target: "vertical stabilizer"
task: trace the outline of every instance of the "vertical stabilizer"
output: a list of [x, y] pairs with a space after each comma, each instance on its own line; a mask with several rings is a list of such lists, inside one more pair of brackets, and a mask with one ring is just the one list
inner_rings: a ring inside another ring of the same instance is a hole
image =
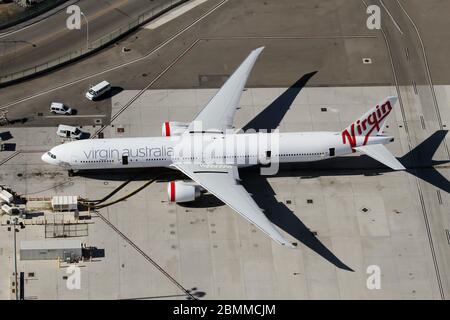
[[397, 97], [392, 96], [386, 98], [381, 102], [367, 112], [361, 117], [352, 123], [346, 128], [341, 132], [343, 141], [344, 144], [349, 143], [353, 149], [356, 145], [356, 136], [360, 136], [365, 137], [364, 144], [366, 143], [370, 136], [378, 135], [381, 134], [386, 122], [387, 117], [391, 112], [397, 100]]

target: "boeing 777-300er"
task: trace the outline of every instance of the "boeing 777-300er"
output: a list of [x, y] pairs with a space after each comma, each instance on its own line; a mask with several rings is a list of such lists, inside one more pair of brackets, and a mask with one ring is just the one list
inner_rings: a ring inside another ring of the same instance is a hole
[[[179, 170], [193, 181], [169, 181], [168, 186], [169, 201], [178, 203], [193, 201], [204, 191], [210, 192], [278, 243], [293, 247], [269, 220], [250, 195], [239, 183], [238, 168], [252, 164], [318, 161], [359, 151], [375, 159], [394, 170], [405, 170], [403, 166], [383, 145], [393, 141], [393, 137], [382, 135], [386, 120], [396, 102], [397, 97], [388, 97], [340, 132], [243, 133], [233, 129], [233, 121], [245, 85], [257, 58], [265, 47], [261, 47], [252, 51], [249, 55], [191, 123], [165, 122], [162, 126], [163, 137], [114, 138], [108, 139], [92, 139], [75, 141], [56, 146], [42, 156], [42, 160], [53, 165], [58, 165], [70, 170], [76, 170], [157, 167], [167, 167]], [[265, 137], [267, 141], [275, 137], [276, 147], [269, 146], [256, 148], [257, 137]], [[225, 146], [235, 145], [231, 148]]]

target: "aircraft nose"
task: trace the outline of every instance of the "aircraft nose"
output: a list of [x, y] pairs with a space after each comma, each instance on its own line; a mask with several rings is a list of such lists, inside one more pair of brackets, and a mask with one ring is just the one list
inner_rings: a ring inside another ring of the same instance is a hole
[[41, 156], [41, 160], [47, 163], [50, 163], [50, 158], [47, 153], [45, 153]]
[[53, 164], [51, 165], [57, 164], [57, 163], [54, 158], [53, 160], [48, 153], [44, 153], [41, 157], [41, 160], [49, 164]]

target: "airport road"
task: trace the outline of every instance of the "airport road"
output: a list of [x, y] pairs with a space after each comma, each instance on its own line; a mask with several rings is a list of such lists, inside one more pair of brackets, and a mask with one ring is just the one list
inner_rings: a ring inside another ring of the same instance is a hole
[[[83, 18], [80, 30], [70, 30], [66, 28], [67, 10], [60, 10], [46, 19], [12, 32], [0, 34], [0, 75], [5, 75], [27, 69], [67, 54], [87, 46], [86, 24]], [[76, 3], [85, 15], [89, 23], [89, 40], [93, 41], [131, 22], [144, 12], [160, 5], [164, 0], [149, 1], [145, 0], [117, 0], [109, 1], [103, 0], [97, 1], [81, 0]]]

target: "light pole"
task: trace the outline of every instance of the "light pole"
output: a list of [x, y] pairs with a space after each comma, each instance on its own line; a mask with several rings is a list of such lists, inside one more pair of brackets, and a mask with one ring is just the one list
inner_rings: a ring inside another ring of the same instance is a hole
[[17, 233], [16, 227], [18, 219], [16, 218], [14, 218], [13, 223], [13, 228], [14, 254], [14, 270], [15, 282], [14, 280], [15, 286], [15, 292], [16, 300], [18, 300], [18, 287], [17, 280], [18, 282], [17, 273], [17, 263], [16, 244], [16, 231]]
[[87, 33], [87, 47], [88, 51], [90, 49], [89, 44], [89, 27], [87, 18], [83, 12], [80, 12], [80, 13], [83, 17], [86, 23]]

